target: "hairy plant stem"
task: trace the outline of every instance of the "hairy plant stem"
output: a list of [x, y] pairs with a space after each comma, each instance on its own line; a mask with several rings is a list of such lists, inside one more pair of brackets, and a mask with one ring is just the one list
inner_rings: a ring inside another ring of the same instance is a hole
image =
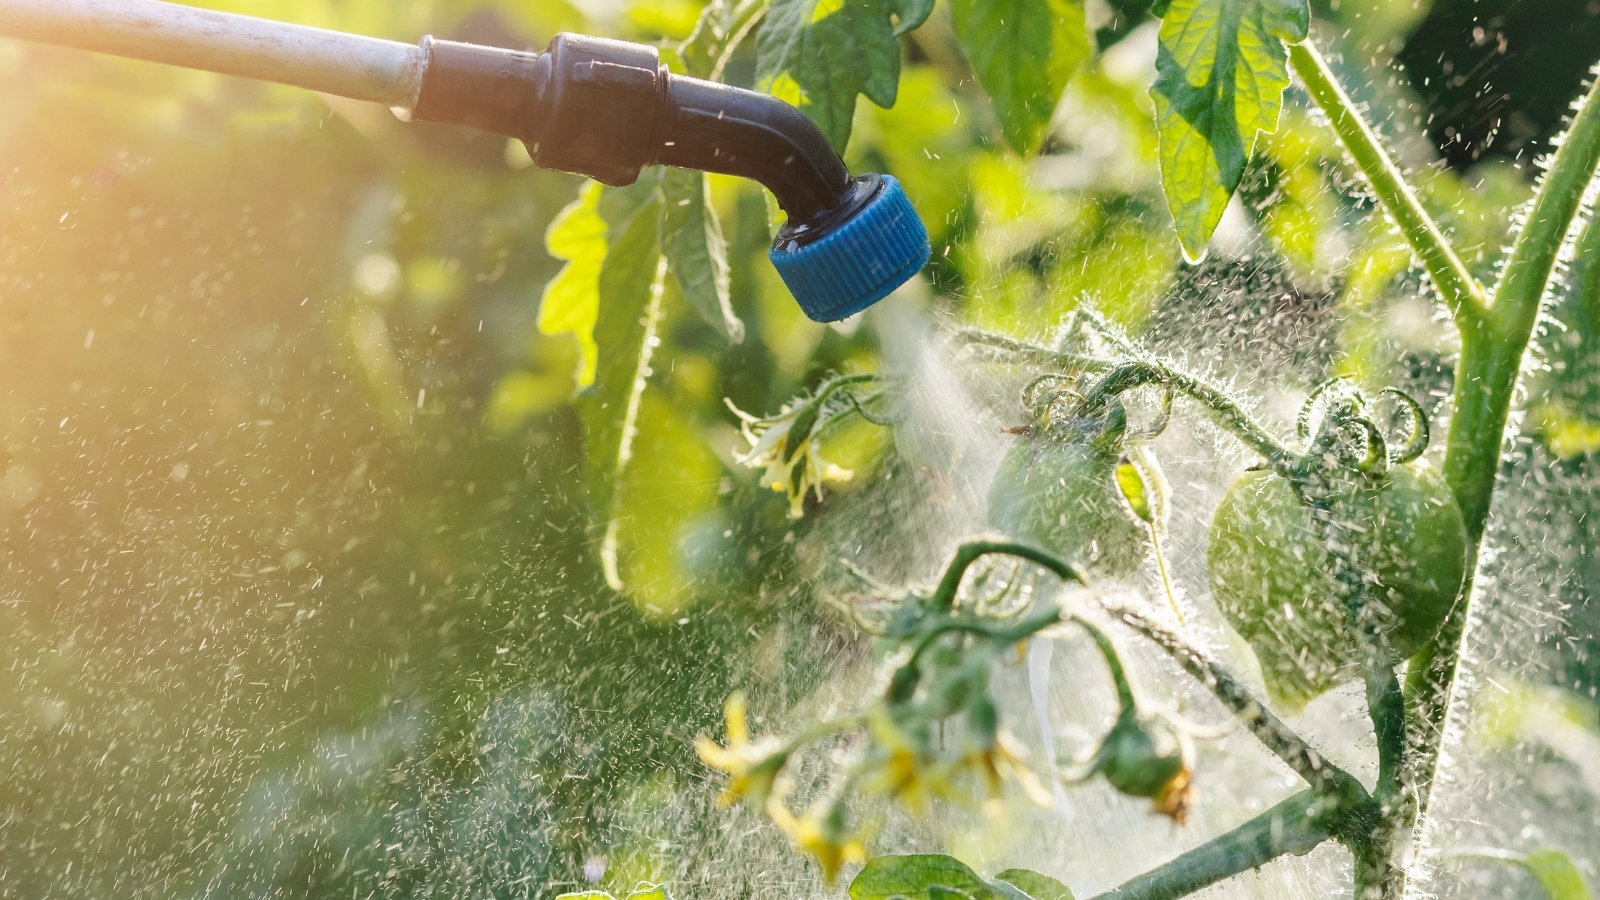
[[1479, 329], [1462, 329], [1463, 351], [1458, 371], [1455, 414], [1449, 433], [1445, 472], [1456, 492], [1470, 537], [1481, 538], [1488, 517], [1506, 423], [1517, 378], [1563, 243], [1580, 211], [1582, 199], [1600, 161], [1600, 82], [1596, 82], [1580, 107], [1542, 183], [1528, 217], [1513, 246], [1496, 289], [1490, 319]]
[[1456, 321], [1463, 325], [1484, 318], [1487, 307], [1484, 291], [1465, 266], [1374, 133], [1316, 48], [1308, 41], [1288, 47], [1291, 64], [1315, 103], [1327, 116], [1330, 124], [1382, 205], [1422, 263]]
[[[1497, 288], [1489, 319], [1480, 327], [1462, 329], [1462, 354], [1457, 366], [1454, 416], [1450, 424], [1444, 473], [1461, 508], [1473, 551], [1468, 570], [1473, 572], [1487, 523], [1515, 387], [1563, 243], [1579, 213], [1583, 197], [1600, 163], [1600, 80], [1589, 89], [1542, 182], [1527, 221], [1517, 237]], [[1438, 635], [1413, 661], [1407, 685], [1427, 730], [1416, 762], [1419, 784], [1418, 808], [1425, 813], [1429, 801], [1470, 617], [1472, 592], [1469, 585]]]
[[1162, 528], [1153, 522], [1148, 527], [1152, 552], [1163, 594], [1180, 627], [1186, 626], [1184, 614], [1179, 603], [1175, 585], [1172, 579], [1162, 536]]
[[974, 540], [964, 542], [957, 547], [940, 580], [929, 597], [936, 606], [948, 609], [954, 606], [958, 590], [967, 570], [981, 558], [991, 555], [1006, 555], [1026, 560], [1044, 568], [1064, 581], [1087, 585], [1087, 580], [1076, 567], [1045, 551], [1030, 545], [1002, 540]]
[[1225, 392], [1165, 363], [1150, 359], [1121, 362], [1054, 350], [1006, 336], [974, 329], [964, 329], [956, 332], [956, 338], [966, 344], [1001, 350], [1014, 359], [1076, 371], [1102, 374], [1101, 379], [1087, 391], [1082, 400], [1082, 409], [1085, 415], [1103, 414], [1109, 401], [1125, 392], [1152, 385], [1168, 388], [1184, 395], [1201, 405], [1218, 422], [1277, 469], [1287, 472], [1297, 457]]
[[1118, 698], [1118, 707], [1120, 712], [1132, 711], [1137, 706], [1131, 683], [1114, 644], [1104, 631], [1086, 619], [1075, 617], [1071, 619], [1089, 635], [1106, 664]]
[[1596, 339], [1600, 339], [1600, 215], [1594, 215], [1589, 219], [1574, 245], [1571, 279], [1574, 304], [1578, 318], [1578, 325], [1586, 348], [1594, 348]]
[[1084, 372], [1105, 372], [1117, 364], [1112, 360], [1085, 354], [1068, 353], [1028, 341], [981, 329], [971, 327], [955, 329], [951, 334], [954, 341], [960, 345], [1003, 352], [1008, 360], [1069, 369]]
[[1138, 611], [1103, 603], [1101, 608], [1165, 652], [1187, 673], [1214, 694], [1260, 743], [1303, 779], [1319, 796], [1366, 796], [1366, 791], [1353, 776], [1328, 761], [1250, 692], [1231, 672], [1179, 636]]
[[1234, 829], [1174, 859], [1099, 896], [1095, 900], [1170, 900], [1188, 895], [1284, 855], [1304, 855], [1327, 840], [1339, 836], [1352, 814], [1361, 810], [1361, 802], [1351, 803], [1307, 790], [1294, 795]]
[[1110, 400], [1130, 390], [1149, 385], [1157, 385], [1177, 391], [1201, 404], [1215, 419], [1276, 469], [1288, 472], [1296, 457], [1226, 393], [1168, 365], [1154, 360], [1141, 360], [1121, 364], [1110, 370], [1084, 395], [1082, 406], [1085, 415], [1100, 414]]

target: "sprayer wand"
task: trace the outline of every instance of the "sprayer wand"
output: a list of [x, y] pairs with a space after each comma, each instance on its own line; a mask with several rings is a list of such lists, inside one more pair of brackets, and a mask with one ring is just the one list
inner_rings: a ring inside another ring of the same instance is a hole
[[660, 164], [756, 179], [771, 191], [789, 219], [776, 235], [768, 256], [807, 315], [818, 322], [836, 321], [863, 311], [915, 275], [930, 258], [927, 233], [895, 178], [873, 174], [853, 177], [819, 129], [795, 107], [768, 95], [667, 72], [653, 46], [559, 33], [542, 54], [425, 38], [415, 45], [150, 0], [0, 0], [0, 35], [281, 83], [389, 106], [404, 118], [449, 123], [520, 139], [540, 167], [585, 175], [611, 185], [630, 185], [645, 166]]

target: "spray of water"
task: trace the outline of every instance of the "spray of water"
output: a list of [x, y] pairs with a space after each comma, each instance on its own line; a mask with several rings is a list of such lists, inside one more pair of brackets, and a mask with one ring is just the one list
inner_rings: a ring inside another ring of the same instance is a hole
[[[894, 455], [906, 463], [893, 488], [853, 497], [827, 513], [844, 525], [863, 559], [893, 557], [903, 577], [928, 578], [956, 542], [990, 530], [984, 498], [1007, 439], [999, 426], [1017, 423], [1024, 414], [1016, 396], [1022, 376], [979, 361], [953, 346], [934, 323], [902, 304], [873, 314], [886, 368], [895, 377], [901, 404], [895, 425]], [[1205, 746], [1201, 764], [1202, 806], [1186, 828], [1150, 814], [1146, 803], [1125, 798], [1096, 782], [1073, 786], [1053, 779], [1054, 809], [1041, 809], [1017, 797], [997, 813], [942, 816], [943, 827], [921, 834], [922, 843], [892, 849], [952, 850], [983, 870], [1021, 864], [1055, 874], [1085, 895], [1104, 890], [1261, 810], [1293, 790], [1296, 781], [1246, 736], [1235, 735]], [[1066, 761], [1090, 753], [1116, 710], [1110, 684], [1097, 654], [1077, 635], [1065, 633], [1033, 641], [1023, 662], [999, 673], [995, 685], [1008, 727], [1029, 746], [1037, 770], [1064, 773]], [[1243, 468], [1241, 457], [1224, 453], [1211, 427], [1178, 425], [1155, 447], [1175, 485], [1189, 492], [1188, 502], [1173, 515], [1169, 551], [1180, 580], [1203, 585], [1204, 526], [1225, 482], [1217, 477], [1218, 468]], [[1335, 890], [1345, 875], [1339, 852], [1328, 847], [1233, 886], [1229, 896], [1321, 897]], [[1122, 634], [1121, 642], [1143, 693], [1155, 703], [1177, 706], [1193, 718], [1221, 721], [1226, 716], [1165, 661]], [[1358, 767], [1370, 739], [1361, 733], [1360, 697], [1346, 690], [1321, 699], [1305, 714], [1309, 722], [1332, 721], [1333, 726], [1310, 729], [1337, 748], [1333, 756]], [[1124, 602], [1162, 609], [1153, 570], [1102, 588]], [[1191, 640], [1227, 654], [1226, 635], [1207, 616], [1190, 630]]]

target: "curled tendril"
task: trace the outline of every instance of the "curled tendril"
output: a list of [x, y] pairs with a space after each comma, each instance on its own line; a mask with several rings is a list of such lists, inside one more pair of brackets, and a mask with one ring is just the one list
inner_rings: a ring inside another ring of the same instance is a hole
[[1351, 424], [1357, 428], [1365, 439], [1365, 456], [1355, 461], [1355, 468], [1369, 475], [1381, 475], [1387, 472], [1392, 462], [1388, 447], [1381, 430], [1366, 416], [1357, 416], [1351, 420]]
[[1303, 441], [1311, 438], [1316, 417], [1324, 398], [1335, 391], [1355, 392], [1349, 380], [1341, 375], [1324, 381], [1313, 388], [1300, 409], [1296, 424], [1296, 431], [1299, 439]]
[[1342, 437], [1342, 429], [1331, 426], [1325, 419], [1311, 438], [1301, 459], [1302, 468], [1309, 468], [1327, 456], [1337, 454], [1338, 446]]
[[1422, 456], [1431, 440], [1428, 416], [1419, 402], [1409, 394], [1396, 388], [1384, 388], [1379, 396], [1396, 398], [1407, 426], [1401, 447], [1392, 448], [1384, 432], [1367, 414], [1369, 403], [1365, 395], [1343, 378], [1333, 378], [1317, 386], [1303, 404], [1297, 422], [1297, 430], [1302, 440], [1310, 440], [1298, 467], [1306, 474], [1329, 456], [1367, 475], [1383, 475], [1391, 466], [1409, 463]]
[[1427, 448], [1431, 439], [1429, 418], [1420, 403], [1408, 393], [1396, 388], [1390, 387], [1382, 390], [1381, 395], [1394, 397], [1401, 405], [1405, 412], [1408, 428], [1404, 443], [1400, 449], [1391, 453], [1393, 460], [1396, 464], [1406, 464], [1420, 458]]
[[1021, 393], [1022, 404], [1027, 412], [1036, 419], [1041, 418], [1043, 410], [1062, 398], [1075, 394], [1076, 382], [1072, 376], [1059, 373], [1045, 373], [1034, 378], [1025, 385]]
[[1364, 413], [1364, 398], [1357, 392], [1352, 391], [1330, 403], [1322, 415], [1300, 464], [1302, 474], [1308, 475], [1330, 458], [1337, 462], [1369, 475], [1381, 474], [1387, 470], [1391, 460], [1382, 432]]

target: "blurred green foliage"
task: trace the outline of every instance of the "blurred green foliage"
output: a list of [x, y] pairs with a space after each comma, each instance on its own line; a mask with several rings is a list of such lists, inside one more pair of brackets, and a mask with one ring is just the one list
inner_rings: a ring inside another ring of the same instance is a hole
[[[620, 894], [642, 879], [705, 880], [662, 824], [641, 828], [639, 807], [687, 804], [702, 827], [718, 815], [680, 798], [709, 795], [689, 740], [717, 723], [732, 684], [805, 695], [838, 652], [837, 623], [809, 603], [784, 503], [731, 464], [737, 433], [725, 405], [768, 411], [831, 371], [874, 367], [871, 330], [806, 322], [764, 260], [770, 211], [758, 189], [720, 177], [651, 176], [636, 191], [639, 204], [674, 203], [673, 258], [692, 258], [725, 241], [726, 273], [659, 268], [655, 221], [633, 209], [607, 210], [576, 178], [529, 169], [526, 152], [497, 138], [398, 123], [388, 112], [267, 85], [0, 42], [0, 407], [0, 660], [0, 855], [7, 885], [25, 896], [545, 896], [595, 880]], [[1174, 305], [1203, 290], [1246, 350], [1216, 367], [1248, 370], [1278, 333], [1325, 322], [1332, 366], [1370, 384], [1442, 385], [1448, 351], [1399, 240], [1376, 219], [1328, 136], [1291, 99], [1281, 131], [1262, 139], [1203, 267], [1187, 269], [1160, 191], [1153, 81], [1156, 39], [1141, 2], [1087, 5], [1102, 56], [1079, 70], [1081, 35], [1015, 30], [969, 59], [959, 36], [987, 21], [966, 1], [939, 7], [913, 36], [873, 33], [863, 55], [816, 54], [817, 83], [796, 76], [798, 91], [865, 92], [852, 119], [824, 122], [855, 170], [894, 172], [924, 215], [935, 244], [926, 302], [961, 322], [1037, 336], [1086, 301], [1122, 325], [1159, 334]], [[422, 34], [536, 47], [560, 29], [674, 44], [691, 36], [699, 2], [287, 0], [270, 8], [277, 18], [410, 41]], [[1487, 260], [1504, 239], [1506, 212], [1529, 194], [1526, 174], [1494, 162], [1460, 172], [1428, 170], [1425, 198], [1466, 249]], [[650, 291], [655, 316], [552, 321], [538, 297], [586, 280], [605, 298], [609, 264], [620, 289]], [[1365, 54], [1416, 25], [1412, 4], [1346, 2], [1324, 11]], [[1008, 55], [1039, 50], [1058, 55], [1045, 84], [995, 89]], [[1378, 108], [1407, 108], [1405, 89], [1352, 67], [1340, 74]], [[717, 65], [731, 82], [782, 80], [756, 68], [754, 40]], [[597, 327], [653, 352], [608, 362], [584, 336]], [[836, 442], [866, 483], [881, 442], [855, 434]], [[1266, 272], [1278, 281], [1283, 309], [1252, 308], [1261, 293], [1228, 288]], [[1404, 119], [1380, 116], [1422, 170], [1431, 152]], [[1562, 434], [1589, 434], [1588, 401], [1567, 405]], [[1327, 373], [1284, 369], [1270, 376], [1303, 388]], [[1064, 84], [1062, 103], [1042, 108], [1029, 94]], [[615, 416], [636, 378], [644, 385], [627, 420]], [[900, 0], [897, 22], [927, 15], [927, 5]], [[626, 257], [607, 237], [639, 228]], [[628, 442], [632, 461], [619, 478], [614, 447]], [[211, 2], [213, 7], [260, 14], [260, 3]], [[595, 200], [550, 227], [580, 193]], [[1593, 372], [1592, 340], [1572, 356]]]

